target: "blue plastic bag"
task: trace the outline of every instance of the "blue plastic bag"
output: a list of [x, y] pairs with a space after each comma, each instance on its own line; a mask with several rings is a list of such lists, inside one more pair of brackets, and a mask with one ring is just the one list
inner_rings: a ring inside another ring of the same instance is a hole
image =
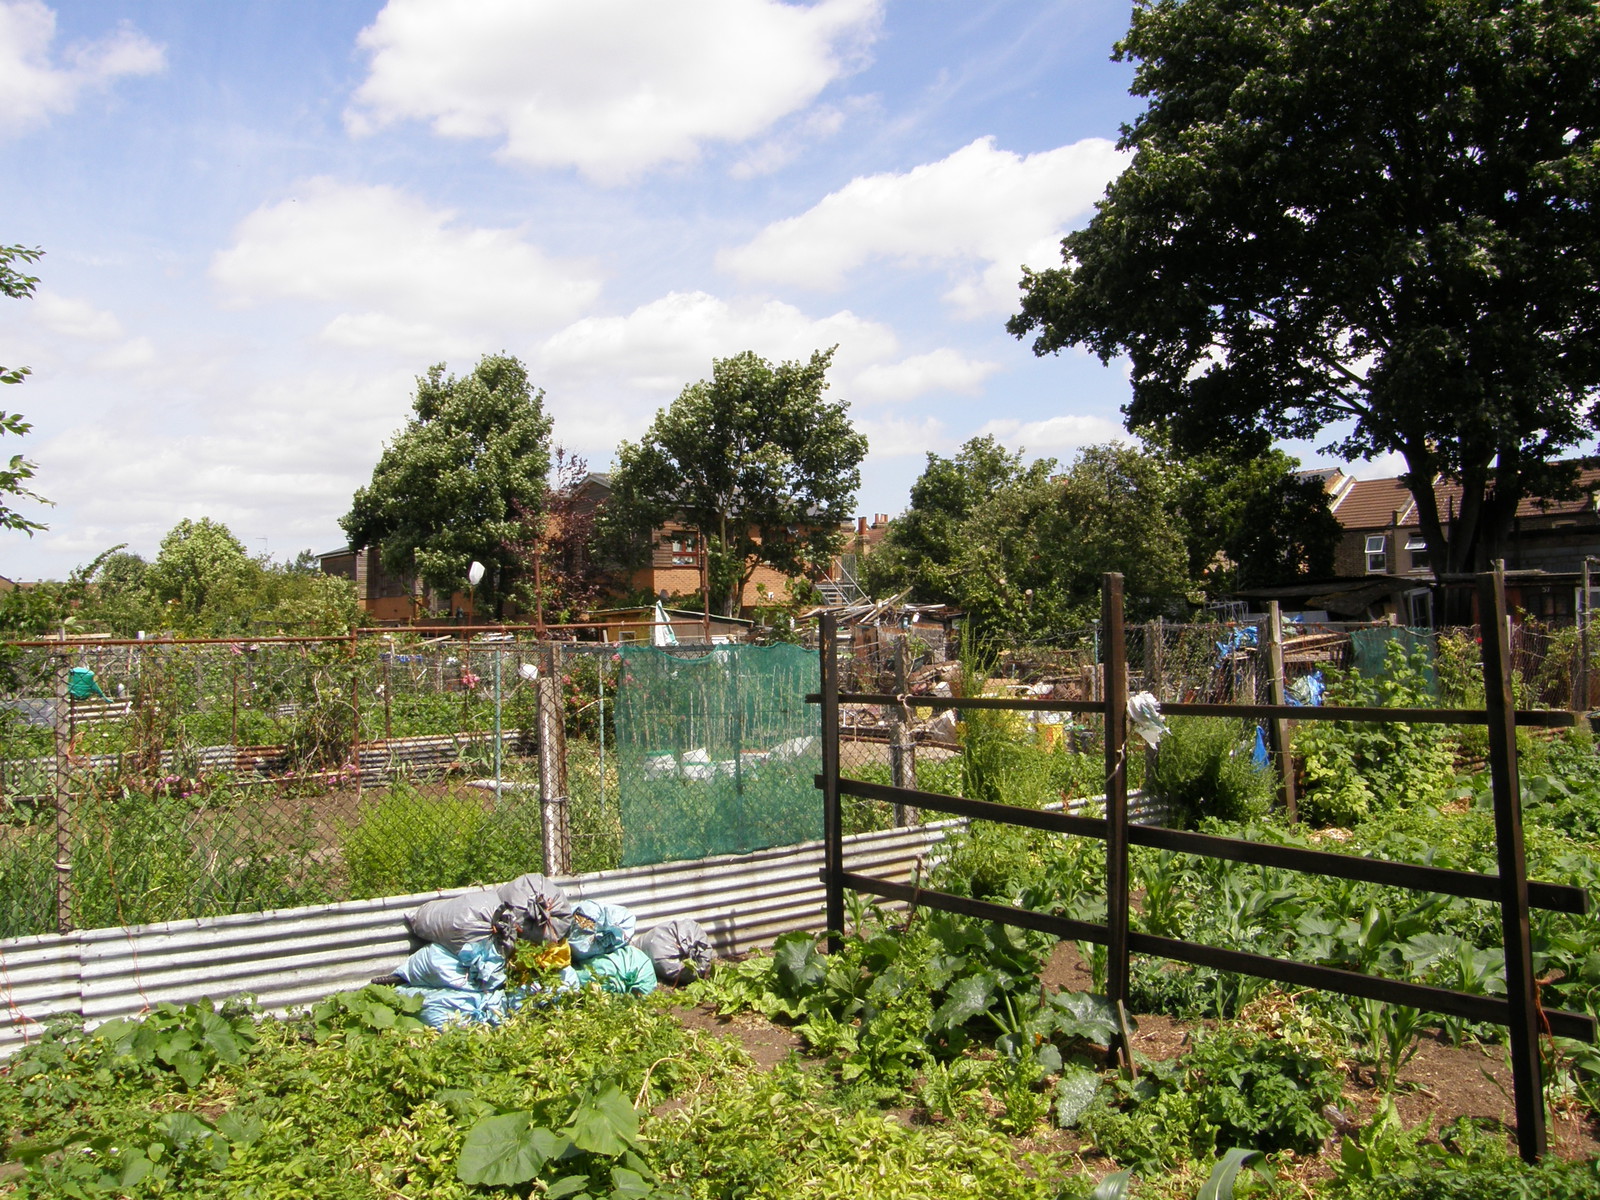
[[631, 942], [636, 926], [635, 916], [625, 907], [584, 900], [573, 907], [568, 940], [574, 961], [581, 961], [618, 950]]

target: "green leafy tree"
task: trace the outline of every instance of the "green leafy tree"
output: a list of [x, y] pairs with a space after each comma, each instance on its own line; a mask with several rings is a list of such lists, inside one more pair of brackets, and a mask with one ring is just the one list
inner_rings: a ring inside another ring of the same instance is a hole
[[218, 618], [225, 612], [232, 614], [250, 607], [247, 600], [259, 568], [225, 524], [204, 517], [197, 521], [184, 518], [163, 537], [157, 556], [145, 573], [144, 580], [152, 596], [167, 609], [168, 623], [184, 633], [221, 632], [217, 626], [229, 623]]
[[413, 417], [382, 453], [369, 485], [356, 491], [350, 511], [340, 521], [353, 547], [378, 546], [387, 569], [447, 593], [463, 587], [471, 562], [480, 561], [487, 569], [481, 588], [487, 602], [497, 603], [509, 593], [517, 563], [511, 548], [521, 525], [544, 511], [551, 422], [543, 410], [543, 391], [531, 389], [524, 365], [513, 356], [488, 355], [465, 377], [446, 376], [443, 363], [418, 378]]
[[[1154, 0], [1139, 4], [1115, 57], [1138, 62], [1133, 91], [1149, 103], [1120, 139], [1135, 154], [1086, 227], [1063, 240], [1063, 267], [1024, 274], [1022, 308], [1007, 327], [1042, 354], [1075, 345], [1133, 361], [1129, 428], [1159, 427], [1185, 451], [1223, 445], [1258, 453], [1272, 438], [1335, 435], [1330, 449], [1352, 459], [1400, 452], [1432, 559], [1445, 572], [1481, 568], [1505, 542], [1520, 497], [1558, 494], [1573, 484], [1572, 466], [1556, 460], [1593, 434], [1600, 373], [1600, 7], [1591, 0], [1284, 0]], [[1461, 500], [1447, 531], [1430, 484], [1439, 472], [1461, 483]]]
[[[24, 274], [14, 265], [36, 262], [42, 255], [42, 250], [16, 245], [0, 245], [0, 295], [20, 299], [31, 296], [38, 283], [37, 277]], [[37, 470], [37, 464], [19, 453], [11, 456], [0, 468], [0, 497], [15, 497], [45, 504], [51, 503], [26, 486]], [[25, 516], [0, 499], [0, 529], [20, 530], [29, 534], [48, 527]], [[21, 437], [33, 427], [17, 413], [0, 410], [0, 433]], [[0, 385], [19, 385], [30, 372], [26, 366], [11, 368], [0, 365]]]
[[900, 521], [918, 537], [914, 592], [921, 600], [950, 603], [964, 609], [982, 637], [1025, 639], [1088, 623], [1098, 615], [1101, 575], [1112, 570], [1123, 574], [1127, 610], [1133, 618], [1182, 610], [1191, 586], [1171, 464], [1161, 455], [1124, 444], [1085, 447], [1063, 473], [1051, 459], [1023, 467], [1019, 457], [985, 438], [971, 440], [952, 461], [929, 455], [929, 465], [912, 489], [913, 506]]
[[970, 439], [950, 459], [928, 452], [926, 468], [911, 487], [909, 509], [891, 523], [882, 543], [866, 560], [867, 585], [876, 596], [908, 588], [915, 599], [929, 602], [948, 601], [955, 593], [963, 527], [976, 510], [990, 502], [1001, 489], [1019, 487], [1025, 490], [1048, 479], [1057, 470], [1055, 459], [1042, 459], [1024, 466], [1021, 451], [1011, 452], [988, 435]]
[[1170, 460], [1175, 502], [1187, 546], [1189, 575], [1214, 596], [1240, 588], [1272, 586], [1333, 575], [1334, 552], [1343, 531], [1328, 506], [1326, 493], [1320, 478], [1296, 476], [1297, 460], [1275, 448], [1252, 458], [1221, 452]]
[[849, 421], [847, 402], [824, 399], [831, 350], [814, 352], [807, 362], [784, 362], [775, 367], [751, 351], [714, 361], [712, 379], [688, 385], [669, 407], [660, 411], [639, 443], [622, 442], [611, 479], [613, 492], [600, 518], [602, 543], [625, 562], [647, 551], [648, 534], [672, 520], [700, 530], [708, 545], [712, 595], [732, 614], [754, 570], [763, 564], [790, 576], [823, 568], [843, 544], [842, 528], [854, 499], [868, 442]]

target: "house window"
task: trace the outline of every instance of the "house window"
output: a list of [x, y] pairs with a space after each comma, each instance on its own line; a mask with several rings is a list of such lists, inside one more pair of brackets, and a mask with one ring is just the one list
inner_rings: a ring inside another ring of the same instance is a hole
[[1387, 573], [1387, 539], [1385, 534], [1368, 535], [1365, 540], [1366, 568], [1367, 573]]
[[695, 566], [699, 563], [697, 537], [694, 533], [683, 533], [674, 537], [671, 544], [672, 552], [672, 565], [677, 566]]
[[1408, 535], [1405, 547], [1409, 554], [1411, 569], [1416, 570], [1428, 569], [1428, 555], [1426, 539], [1418, 532], [1413, 532]]
[[1415, 589], [1406, 593], [1407, 617], [1408, 625], [1414, 629], [1431, 629], [1433, 625], [1432, 592], [1428, 589]]

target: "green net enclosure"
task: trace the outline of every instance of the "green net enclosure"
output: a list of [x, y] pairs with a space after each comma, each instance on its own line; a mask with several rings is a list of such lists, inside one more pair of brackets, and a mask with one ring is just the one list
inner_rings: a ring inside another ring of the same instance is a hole
[[822, 803], [813, 780], [821, 768], [819, 711], [804, 698], [820, 688], [817, 653], [790, 645], [720, 647], [692, 655], [646, 647], [624, 647], [616, 717], [618, 777], [623, 833], [622, 865], [642, 865], [791, 844], [822, 837]]

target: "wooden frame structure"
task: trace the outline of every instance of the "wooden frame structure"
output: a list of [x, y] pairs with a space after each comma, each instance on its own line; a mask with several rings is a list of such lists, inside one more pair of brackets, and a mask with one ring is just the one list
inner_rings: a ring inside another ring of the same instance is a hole
[[[1127, 754], [1127, 685], [1122, 576], [1103, 576], [1101, 629], [1105, 682], [1103, 701], [905, 696], [840, 692], [834, 617], [822, 615], [820, 694], [807, 698], [821, 707], [825, 853], [823, 870], [830, 944], [836, 951], [844, 924], [845, 889], [1108, 946], [1107, 997], [1121, 1008], [1128, 999], [1130, 955], [1135, 953], [1505, 1026], [1511, 1050], [1518, 1146], [1524, 1160], [1536, 1161], [1548, 1147], [1538, 1042], [1541, 1032], [1594, 1043], [1597, 1022], [1586, 1013], [1541, 1009], [1531, 959], [1529, 909], [1578, 914], [1589, 912], [1585, 889], [1527, 880], [1522, 830], [1515, 732], [1517, 726], [1572, 727], [1576, 717], [1568, 711], [1514, 711], [1503, 573], [1479, 576], [1486, 702], [1484, 710], [1179, 703], [1163, 705], [1163, 714], [1279, 721], [1356, 721], [1483, 725], [1488, 728], [1499, 874], [1495, 875], [1415, 865], [1128, 823]], [[1506, 965], [1506, 996], [1474, 994], [1148, 934], [1130, 929], [1129, 845], [1493, 902], [1500, 906]], [[907, 705], [926, 708], [990, 709], [1098, 714], [1105, 720], [1106, 816], [1095, 818], [1021, 808], [840, 777], [840, 704]], [[1102, 840], [1106, 845], [1107, 919], [1102, 925], [880, 880], [844, 869], [840, 801], [844, 795], [927, 811]]]

